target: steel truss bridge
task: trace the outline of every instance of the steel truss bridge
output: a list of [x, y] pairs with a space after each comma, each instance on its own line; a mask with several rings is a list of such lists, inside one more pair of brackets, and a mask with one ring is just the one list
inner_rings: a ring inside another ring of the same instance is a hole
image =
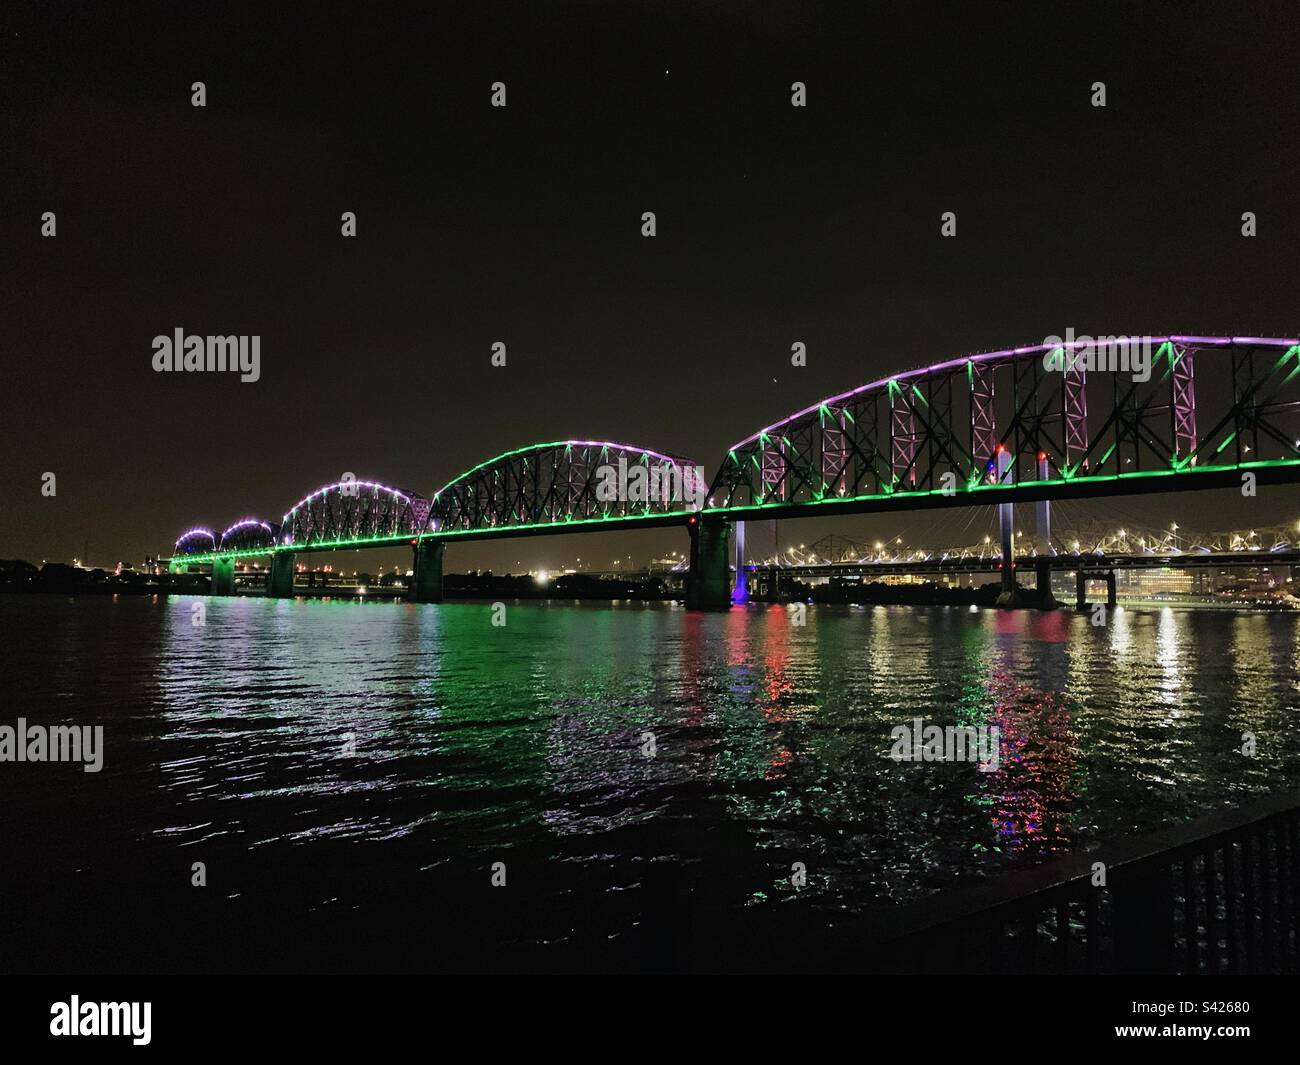
[[[1095, 352], [1114, 337], [972, 354], [886, 377], [821, 401], [770, 425], [728, 449], [700, 507], [687, 504], [697, 465], [683, 456], [608, 441], [574, 440], [537, 444], [500, 454], [461, 474], [427, 496], [375, 481], [346, 479], [328, 484], [301, 498], [278, 522], [245, 516], [223, 530], [195, 526], [180, 536], [168, 561], [173, 569], [211, 564], [214, 592], [233, 592], [233, 563], [237, 558], [271, 557], [270, 594], [291, 596], [294, 552], [409, 545], [415, 549], [415, 600], [440, 599], [443, 549], [458, 540], [684, 525], [691, 535], [688, 605], [721, 608], [732, 601], [732, 549], [743, 571], [743, 521], [995, 504], [1000, 507], [1002, 557], [1012, 557], [1012, 503], [1300, 482], [1300, 339], [1171, 335], [1146, 339], [1150, 373], [1089, 370]], [[617, 467], [624, 490], [634, 479], [662, 490], [608, 492], [607, 475]], [[686, 491], [662, 491], [672, 480]]]

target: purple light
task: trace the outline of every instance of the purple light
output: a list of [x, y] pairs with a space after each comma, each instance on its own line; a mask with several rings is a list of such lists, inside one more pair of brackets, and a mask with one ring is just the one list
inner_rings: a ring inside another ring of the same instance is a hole
[[[1008, 359], [1032, 353], [1045, 353], [1067, 347], [1072, 348], [1099, 342], [1096, 337], [1089, 341], [1073, 341], [1068, 344], [1045, 344], [973, 354], [952, 359], [889, 376], [837, 395], [824, 399], [771, 424], [733, 445], [731, 451], [741, 448], [827, 405], [840, 403], [862, 393], [886, 387], [891, 381], [896, 382], [962, 366], [969, 362], [984, 362]], [[1211, 337], [1169, 335], [1129, 338], [1139, 340], [1147, 340], [1157, 345], [1170, 341], [1208, 346], [1225, 346], [1237, 343], [1284, 347], [1299, 344], [1298, 340], [1282, 338]]]
[[257, 526], [263, 528], [271, 539], [274, 539], [274, 531], [268, 523], [259, 519], [253, 518], [246, 518], [240, 520], [233, 524], [222, 533], [219, 542], [224, 545], [231, 534], [242, 528]]
[[562, 446], [580, 446], [589, 447], [593, 446], [646, 454], [663, 460], [673, 465], [690, 462], [690, 460], [679, 456], [672, 456], [634, 445], [608, 441], [578, 440], [563, 441]]
[[527, 446], [502, 453], [475, 466], [454, 478], [433, 494], [433, 500], [438, 500], [443, 492], [460, 482], [479, 470], [511, 457], [525, 453], [572, 447], [596, 447], [647, 455], [663, 461], [673, 466], [696, 465], [692, 460], [681, 456], [672, 456], [633, 445], [611, 441], [583, 440], [575, 439]]
[[263, 528], [269, 533], [272, 531], [271, 526], [266, 522], [259, 519], [251, 518], [246, 518], [238, 521], [225, 530], [221, 535], [221, 539], [224, 540], [233, 532], [241, 528], [255, 525]]
[[342, 480], [319, 488], [303, 498], [287, 512], [282, 520], [282, 527], [287, 527], [294, 512], [310, 501], [333, 490], [344, 487], [371, 488], [387, 493], [398, 498], [407, 503], [411, 502], [411, 496], [395, 488], [371, 481], [361, 480]]
[[204, 527], [196, 527], [187, 531], [180, 536], [175, 543], [174, 549], [178, 549], [183, 542], [192, 537], [205, 537], [211, 541], [215, 548], [217, 541], [216, 536], [213, 531]]

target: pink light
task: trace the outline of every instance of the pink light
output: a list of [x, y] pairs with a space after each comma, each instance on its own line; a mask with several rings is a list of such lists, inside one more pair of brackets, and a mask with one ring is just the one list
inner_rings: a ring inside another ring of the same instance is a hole
[[672, 456], [634, 445], [608, 441], [571, 440], [564, 442], [564, 446], [605, 447], [626, 451], [646, 454], [662, 459], [671, 464], [690, 463], [691, 460], [678, 456]]
[[[734, 451], [752, 443], [807, 415], [815, 412], [824, 406], [841, 403], [863, 393], [884, 388], [890, 383], [957, 368], [969, 362], [996, 362], [1035, 353], [1045, 354], [1061, 347], [1076, 348], [1090, 341], [1074, 341], [1069, 344], [1044, 344], [973, 354], [948, 360], [886, 377], [822, 400], [775, 422], [733, 445], [729, 450]], [[1170, 335], [1132, 338], [1139, 340], [1147, 340], [1156, 345], [1169, 341], [1207, 346], [1228, 346], [1235, 343], [1244, 343], [1284, 347], [1300, 343], [1295, 339], [1276, 338], [1213, 337]]]
[[567, 440], [521, 448], [506, 452], [478, 464], [446, 484], [434, 493], [432, 498], [437, 501], [443, 492], [464, 480], [474, 473], [507, 458], [522, 454], [572, 447], [596, 447], [647, 455], [662, 460], [672, 466], [697, 465], [691, 460], [681, 456], [672, 456], [634, 445], [610, 441], [586, 440]]
[[287, 527], [294, 512], [310, 501], [333, 490], [344, 487], [371, 488], [384, 492], [401, 499], [403, 502], [410, 503], [412, 497], [397, 489], [376, 482], [363, 480], [342, 480], [319, 488], [302, 499], [287, 512], [282, 520], [282, 527]]
[[238, 521], [225, 530], [221, 535], [221, 540], [223, 543], [229, 535], [241, 528], [255, 525], [264, 528], [268, 533], [273, 535], [273, 531], [270, 525], [266, 522], [259, 519], [251, 518], [246, 518]]
[[187, 531], [180, 536], [175, 543], [174, 548], [179, 548], [184, 541], [192, 537], [199, 536], [204, 536], [211, 540], [215, 548], [217, 541], [216, 536], [213, 531], [204, 527], [196, 527]]

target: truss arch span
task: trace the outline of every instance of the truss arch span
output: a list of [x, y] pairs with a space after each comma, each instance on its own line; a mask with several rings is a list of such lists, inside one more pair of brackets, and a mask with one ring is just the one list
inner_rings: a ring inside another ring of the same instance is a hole
[[705, 484], [699, 468], [691, 459], [622, 443], [593, 440], [566, 440], [531, 445], [497, 455], [454, 478], [433, 495], [426, 530], [447, 535], [496, 531], [554, 531], [560, 527], [684, 516], [703, 503]]

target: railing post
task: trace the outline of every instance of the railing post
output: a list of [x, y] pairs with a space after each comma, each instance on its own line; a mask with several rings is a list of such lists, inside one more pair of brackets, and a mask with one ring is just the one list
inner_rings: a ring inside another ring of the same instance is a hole
[[1111, 877], [1114, 920], [1116, 971], [1129, 974], [1174, 973], [1173, 883], [1169, 865], [1159, 861], [1150, 861], [1115, 870]]

